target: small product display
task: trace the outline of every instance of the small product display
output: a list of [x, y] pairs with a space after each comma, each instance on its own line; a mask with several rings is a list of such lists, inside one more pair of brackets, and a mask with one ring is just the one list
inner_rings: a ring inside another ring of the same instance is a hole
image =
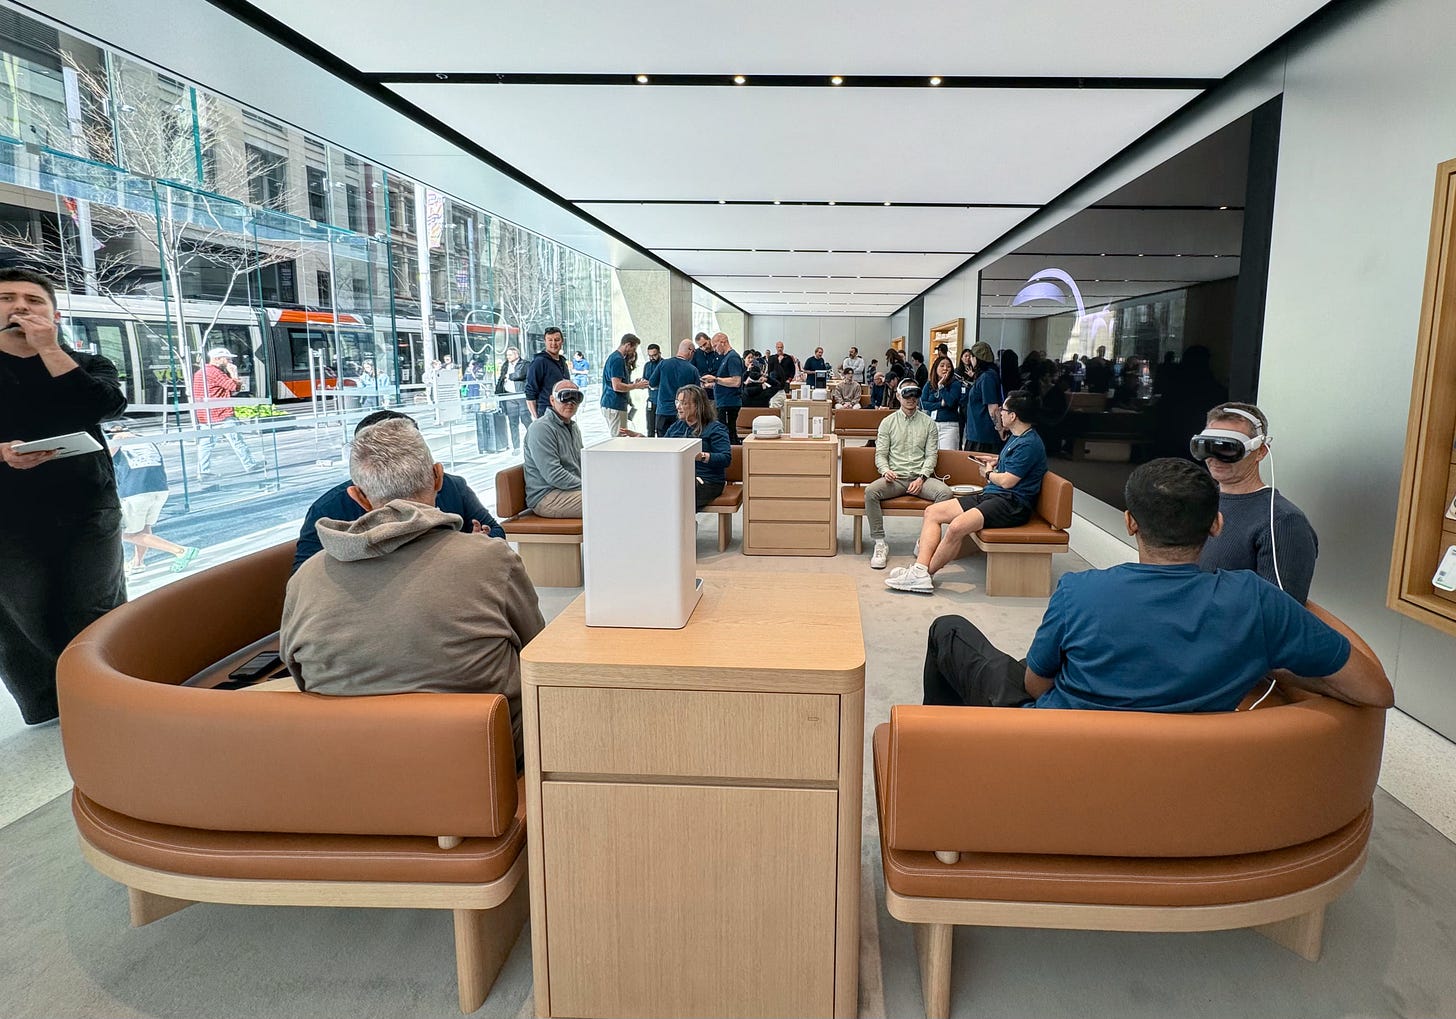
[[1451, 592], [1456, 592], [1456, 544], [1448, 548], [1432, 580], [1432, 585], [1441, 590]]

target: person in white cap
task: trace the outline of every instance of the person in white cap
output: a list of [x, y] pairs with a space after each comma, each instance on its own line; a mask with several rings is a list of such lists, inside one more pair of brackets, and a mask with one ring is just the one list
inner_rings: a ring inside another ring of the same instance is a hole
[[[196, 422], [208, 429], [235, 416], [234, 408], [227, 404], [217, 405], [217, 401], [226, 401], [241, 389], [241, 382], [233, 360], [234, 354], [225, 347], [214, 347], [207, 351], [207, 363], [193, 375], [191, 399], [198, 407], [195, 412]], [[224, 434], [228, 443], [248, 474], [263, 472], [265, 465], [254, 454], [242, 436], [235, 431], [229, 430]], [[217, 477], [211, 470], [214, 436], [206, 434], [197, 441], [199, 479], [206, 480]]]

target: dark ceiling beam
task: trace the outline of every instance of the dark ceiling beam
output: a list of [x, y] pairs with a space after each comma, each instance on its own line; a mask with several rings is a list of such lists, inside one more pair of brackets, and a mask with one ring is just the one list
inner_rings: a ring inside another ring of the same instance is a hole
[[648, 70], [638, 73], [553, 73], [438, 70], [366, 73], [364, 77], [380, 85], [419, 84], [477, 85], [482, 84], [647, 87], [849, 88], [920, 88], [1002, 90], [1175, 90], [1202, 91], [1218, 83], [1218, 78], [1090, 76], [938, 76], [936, 86], [927, 75], [721, 74], [655, 74]]

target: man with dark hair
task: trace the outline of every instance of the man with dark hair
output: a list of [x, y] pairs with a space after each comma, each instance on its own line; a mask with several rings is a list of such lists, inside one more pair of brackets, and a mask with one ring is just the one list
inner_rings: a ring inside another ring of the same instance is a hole
[[1060, 579], [1024, 662], [997, 650], [974, 625], [960, 616], [942, 616], [931, 625], [923, 676], [925, 703], [1176, 712], [1230, 711], [1274, 669], [1290, 670], [1293, 684], [1355, 704], [1390, 707], [1394, 696], [1379, 666], [1352, 652], [1347, 639], [1276, 588], [1249, 571], [1201, 572], [1197, 561], [1205, 539], [1222, 529], [1217, 487], [1205, 471], [1189, 461], [1165, 458], [1136, 467], [1125, 486], [1125, 525], [1138, 544], [1138, 563], [1066, 574]]
[[[114, 365], [107, 358], [76, 352], [61, 338], [54, 286], [48, 278], [29, 269], [0, 269], [0, 578], [0, 676], [18, 705], [25, 723], [35, 725], [58, 717], [54, 669], [61, 650], [87, 625], [126, 600], [121, 533], [122, 514], [112, 464], [99, 423], [120, 416], [128, 405]], [[100, 446], [96, 452], [58, 458], [55, 450], [18, 452], [15, 445], [84, 431]]]
[[1087, 391], [1096, 394], [1107, 395], [1108, 391], [1112, 388], [1113, 370], [1111, 363], [1105, 358], [1106, 346], [1098, 346], [1096, 356], [1087, 362], [1085, 377]]
[[609, 439], [624, 435], [641, 436], [627, 429], [632, 391], [649, 388], [650, 383], [643, 379], [633, 382], [629, 381], [630, 373], [627, 360], [630, 355], [635, 361], [635, 352], [641, 341], [635, 334], [626, 333], [622, 337], [618, 348], [609, 355], [604, 365], [602, 379], [601, 410]]
[[647, 393], [645, 410], [646, 418], [647, 437], [657, 437], [657, 422], [656, 405], [654, 400], [658, 374], [663, 362], [660, 346], [655, 343], [647, 344], [647, 354], [643, 369], [643, 379], [647, 384]]
[[544, 349], [535, 355], [528, 369], [524, 389], [528, 412], [533, 420], [544, 414], [550, 405], [552, 392], [559, 381], [570, 378], [569, 366], [562, 354], [564, 337], [559, 327], [549, 326], [543, 335]]
[[1035, 427], [1038, 404], [1029, 392], [1020, 390], [1008, 394], [1000, 409], [1000, 426], [1012, 436], [999, 454], [968, 454], [978, 465], [986, 484], [981, 491], [927, 508], [917, 549], [917, 562], [910, 567], [893, 571], [885, 583], [891, 589], [928, 594], [934, 594], [933, 576], [958, 556], [964, 540], [981, 529], [1018, 527], [1029, 520], [1037, 502], [1046, 467], [1046, 451]]
[[[368, 511], [351, 480], [346, 479], [317, 498], [309, 508], [299, 533], [292, 570], [296, 572], [310, 558], [322, 549], [317, 526], [323, 518], [346, 524], [360, 518]], [[435, 498], [435, 506], [443, 512], [462, 517], [461, 531], [468, 533], [487, 533], [490, 537], [505, 538], [503, 529], [462, 477], [444, 472], [442, 484]], [[359, 421], [354, 431], [355, 436], [369, 426], [388, 420], [405, 420], [418, 427], [413, 417], [391, 410], [382, 410], [370, 414]]]
[[1245, 569], [1254, 571], [1302, 603], [1307, 601], [1318, 552], [1318, 538], [1307, 517], [1298, 507], [1262, 481], [1259, 466], [1269, 454], [1268, 420], [1256, 405], [1232, 402], [1218, 405], [1208, 412], [1204, 435], [1223, 439], [1207, 445], [1193, 442], [1193, 456], [1204, 461], [1220, 492], [1219, 509], [1225, 521], [1221, 533], [1207, 540], [1199, 559], [1199, 567], [1207, 571]]
[[924, 388], [928, 381], [928, 371], [924, 354], [918, 350], [911, 352], [910, 358], [913, 363], [911, 371], [916, 384]]
[[824, 356], [824, 347], [815, 347], [814, 353], [803, 363], [803, 369], [810, 385], [816, 388], [826, 388], [830, 367]]
[[716, 397], [714, 386], [706, 381], [706, 377], [717, 373], [721, 356], [715, 351], [712, 339], [706, 332], [697, 332], [694, 337], [695, 350], [692, 357], [692, 363], [699, 373], [701, 384], [705, 390], [710, 401], [714, 401]]

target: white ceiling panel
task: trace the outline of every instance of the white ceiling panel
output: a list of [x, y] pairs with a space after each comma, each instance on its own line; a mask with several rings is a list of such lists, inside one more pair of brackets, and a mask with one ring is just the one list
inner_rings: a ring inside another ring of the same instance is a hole
[[600, 199], [833, 201], [1039, 204], [1050, 200], [1194, 97], [1189, 90], [955, 89], [842, 89], [820, 88], [726, 89], [577, 86], [426, 84], [394, 86], [395, 91], [433, 115], [456, 126], [498, 156], [576, 203]]
[[828, 293], [876, 293], [888, 298], [898, 298], [902, 301], [907, 301], [923, 291], [935, 279], [915, 279], [872, 277], [853, 277], [819, 278], [809, 281], [761, 276], [701, 276], [698, 281], [703, 285], [721, 293], [756, 294], [760, 293], [777, 294], [790, 289], [808, 289], [811, 283], [814, 291]]
[[963, 260], [964, 256], [923, 254], [805, 253], [694, 251], [676, 251], [671, 253], [671, 261], [693, 277], [724, 275], [825, 276], [875, 276], [941, 278]]
[[652, 249], [708, 248], [809, 249], [813, 250], [942, 251], [973, 253], [1009, 230], [1033, 211], [1028, 209], [966, 209], [962, 208], [697, 205], [633, 205], [582, 203], [583, 210]]
[[464, 0], [418, 0], [408, 8], [408, 23], [426, 32], [416, 43], [401, 35], [401, 6], [393, 0], [351, 0], [346, 16], [339, 5], [288, 0], [253, 0], [255, 5], [363, 70], [618, 73], [770, 73], [1220, 77], [1324, 5], [1324, 0], [1222, 0], [1218, 3], [1149, 3], [1144, 0], [1047, 0], [1033, 5], [978, 0], [949, 5], [941, 0], [905, 0], [890, 6], [879, 0], [737, 0], [733, 3], [664, 4], [657, 0], [620, 0], [610, 4], [539, 0], [529, 4]]

